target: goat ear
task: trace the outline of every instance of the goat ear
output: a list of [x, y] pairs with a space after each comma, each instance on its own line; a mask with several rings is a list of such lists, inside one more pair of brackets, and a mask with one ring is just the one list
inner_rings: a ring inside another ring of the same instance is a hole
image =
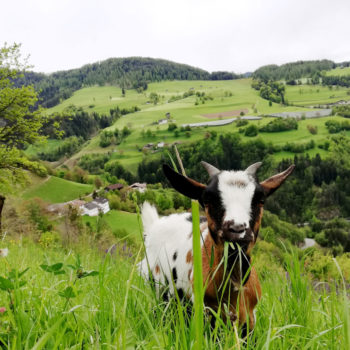
[[260, 184], [263, 188], [267, 197], [270, 195], [279, 188], [282, 184], [293, 171], [295, 167], [295, 165], [291, 165], [288, 169], [267, 179], [260, 183]]
[[203, 205], [202, 201], [202, 197], [203, 191], [206, 187], [206, 186], [194, 180], [184, 176], [178, 173], [171, 168], [167, 165], [163, 163], [163, 171], [165, 175], [171, 184], [177, 191], [186, 196], [192, 199], [195, 199], [199, 201], [201, 205]]

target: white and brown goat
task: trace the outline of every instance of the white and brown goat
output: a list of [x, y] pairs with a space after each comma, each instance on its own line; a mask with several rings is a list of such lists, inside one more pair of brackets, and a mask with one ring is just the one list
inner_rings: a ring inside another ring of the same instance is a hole
[[[197, 200], [205, 210], [206, 216], [201, 222], [203, 280], [205, 287], [204, 303], [207, 307], [217, 310], [219, 305], [225, 305], [227, 313], [223, 307], [221, 315], [225, 318], [229, 317], [233, 321], [238, 318], [240, 326], [248, 326], [250, 331], [254, 328], [255, 318], [253, 311], [261, 295], [261, 288], [255, 268], [250, 266], [250, 253], [257, 239], [263, 212], [264, 200], [278, 188], [294, 170], [294, 164], [282, 172], [260, 183], [257, 181], [256, 172], [262, 163], [256, 163], [250, 166], [244, 171], [221, 171], [207, 163], [201, 162], [210, 175], [209, 185], [205, 185], [179, 174], [166, 165], [162, 166], [165, 175], [176, 190], [184, 195]], [[169, 284], [169, 293], [173, 295], [176, 287], [178, 295], [193, 299], [192, 221], [190, 213], [173, 214], [169, 216], [159, 217], [155, 208], [146, 202], [142, 209], [146, 253], [146, 257], [140, 264], [141, 273], [148, 278], [150, 272], [157, 286]], [[227, 263], [223, 264], [225, 242], [229, 242], [228, 259]], [[223, 282], [229, 278], [231, 288], [222, 288]]]

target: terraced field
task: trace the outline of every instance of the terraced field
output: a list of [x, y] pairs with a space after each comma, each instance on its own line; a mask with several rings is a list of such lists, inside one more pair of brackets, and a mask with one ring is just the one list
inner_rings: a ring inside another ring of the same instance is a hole
[[[310, 110], [309, 106], [333, 102], [343, 99], [350, 99], [347, 88], [331, 89], [326, 87], [305, 85], [295, 86], [286, 86], [286, 97], [291, 105], [287, 107], [274, 103], [270, 107], [268, 102], [260, 97], [257, 91], [251, 88], [251, 79], [224, 81], [169, 81], [149, 84], [147, 91], [138, 94], [135, 90], [127, 90], [124, 98], [120, 89], [112, 86], [84, 88], [74, 93], [72, 97], [61, 104], [49, 110], [48, 113], [62, 110], [72, 104], [89, 111], [95, 111], [107, 114], [112, 107], [127, 108], [138, 105], [141, 111], [123, 116], [108, 130], [121, 129], [125, 126], [129, 127], [133, 132], [120, 145], [103, 148], [99, 147], [99, 134], [86, 143], [80, 152], [74, 155], [65, 164], [71, 167], [83, 154], [111, 152], [113, 158], [120, 160], [121, 164], [134, 173], [140, 161], [145, 157], [153, 158], [158, 155], [150, 152], [146, 155], [139, 150], [146, 144], [163, 142], [167, 145], [177, 142], [191, 142], [203, 139], [212, 129], [219, 133], [238, 132], [235, 122], [225, 126], [213, 127], [193, 128], [190, 133], [181, 132], [176, 135], [168, 130], [168, 124], [159, 125], [158, 120], [165, 119], [168, 112], [173, 122], [180, 126], [184, 124], [208, 121], [208, 114], [216, 114], [219, 118], [210, 118], [210, 121], [231, 118], [224, 112], [246, 111], [245, 115], [263, 115], [279, 112], [306, 111]], [[306, 142], [313, 138], [316, 143], [322, 143], [329, 135], [323, 123], [330, 117], [299, 122], [301, 127], [296, 131], [277, 133], [260, 133], [258, 137], [280, 145], [289, 142]], [[203, 93], [210, 98], [205, 100], [195, 95], [183, 98], [183, 94], [193, 91]], [[316, 125], [318, 129], [318, 135], [311, 135], [307, 130], [307, 125]], [[156, 93], [160, 100], [156, 105], [150, 102], [150, 93]], [[250, 121], [261, 127], [272, 119], [264, 117], [261, 121]], [[316, 148], [310, 154], [323, 151]], [[152, 136], [144, 135], [147, 130], [151, 132]], [[277, 159], [282, 156], [277, 154]]]

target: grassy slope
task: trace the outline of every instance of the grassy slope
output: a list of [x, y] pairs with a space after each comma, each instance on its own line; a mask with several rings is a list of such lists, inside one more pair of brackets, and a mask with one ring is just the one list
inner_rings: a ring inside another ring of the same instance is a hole
[[[122, 211], [112, 210], [103, 216], [103, 218], [113, 231], [116, 230], [125, 230], [133, 236], [136, 240], [140, 241], [141, 236], [140, 235], [140, 231], [138, 222], [137, 215], [132, 213]], [[82, 216], [85, 223], [90, 222], [95, 228], [96, 226], [97, 217]]]
[[[58, 111], [71, 104], [82, 107], [88, 110], [95, 110], [99, 112], [108, 112], [110, 108], [118, 106], [122, 108], [136, 105], [142, 108], [140, 112], [127, 115], [118, 120], [110, 129], [121, 128], [128, 125], [132, 130], [132, 134], [117, 147], [113, 146], [105, 148], [99, 147], [99, 136], [92, 138], [81, 151], [76, 154], [66, 163], [71, 165], [75, 159], [79, 159], [82, 155], [90, 153], [113, 152], [113, 157], [118, 159], [129, 170], [136, 173], [138, 163], [146, 156], [137, 149], [150, 142], [157, 143], [161, 141], [170, 144], [175, 141], [186, 142], [191, 142], [202, 139], [208, 131], [214, 130], [219, 133], [239, 131], [233, 124], [227, 126], [195, 129], [191, 130], [191, 137], [187, 139], [183, 133], [177, 138], [167, 131], [167, 125], [150, 125], [156, 121], [163, 118], [168, 111], [178, 125], [191, 122], [201, 122], [216, 119], [207, 119], [203, 114], [243, 109], [248, 109], [248, 115], [265, 114], [276, 112], [307, 110], [307, 108], [294, 106], [284, 107], [277, 104], [269, 106], [267, 101], [258, 96], [258, 92], [250, 87], [251, 79], [228, 81], [169, 81], [149, 84], [148, 90], [142, 95], [133, 90], [127, 90], [125, 98], [121, 97], [121, 90], [115, 87], [93, 87], [85, 88], [74, 93], [72, 97], [49, 111]], [[320, 86], [287, 86], [287, 99], [291, 102], [305, 106], [336, 101], [347, 97], [345, 89], [333, 90]], [[322, 143], [328, 135], [324, 127], [324, 123], [327, 118], [302, 121], [298, 131], [274, 134], [260, 134], [262, 138], [277, 144], [282, 144], [286, 142], [303, 142], [312, 138], [317, 142]], [[193, 96], [170, 103], [166, 103], [171, 96], [181, 95], [190, 89], [203, 92], [215, 99], [204, 104], [194, 105], [197, 97]], [[147, 103], [150, 92], [157, 92], [162, 98], [157, 106]], [[319, 126], [319, 134], [313, 137], [306, 129], [307, 124]], [[143, 138], [140, 131], [149, 129], [157, 135], [153, 138]], [[267, 118], [261, 121], [253, 122], [261, 126], [271, 120]], [[227, 97], [227, 92], [233, 93], [231, 97]], [[319, 150], [310, 150], [310, 155]], [[157, 155], [148, 155], [149, 158]], [[282, 155], [276, 155], [278, 159]], [[93, 109], [88, 107], [94, 105]]]
[[79, 198], [79, 196], [84, 195], [91, 193], [93, 189], [93, 185], [83, 184], [78, 183], [51, 176], [51, 177], [34, 185], [24, 192], [23, 197], [25, 199], [37, 197], [41, 198], [46, 201], [53, 203], [60, 203], [68, 201]]
[[304, 85], [300, 86], [296, 85], [297, 86], [288, 86], [286, 90], [286, 97], [289, 102], [293, 102], [294, 105], [299, 105], [305, 106], [312, 105], [325, 104], [334, 102], [338, 101], [342, 99], [348, 100], [350, 97], [347, 93], [350, 90], [346, 88], [335, 88], [329, 89], [328, 87], [322, 86]]
[[[107, 348], [126, 349], [190, 349], [193, 345], [193, 323], [183, 324], [179, 315], [187, 316], [184, 308], [173, 302], [169, 304], [155, 299], [149, 284], [139, 277], [135, 265], [139, 259], [136, 253], [130, 257], [123, 255], [122, 248], [111, 256], [96, 253], [88, 239], [79, 248], [82, 269], [99, 271], [99, 276], [76, 279], [75, 274], [67, 265], [75, 263], [76, 253], [59, 248], [47, 248], [20, 242], [19, 244], [4, 242], [9, 248], [9, 255], [0, 266], [0, 274], [7, 277], [10, 269], [21, 271], [29, 267], [28, 271], [21, 277], [28, 282], [12, 294], [4, 292], [0, 292], [0, 305], [6, 308], [6, 312], [0, 315], [3, 326], [0, 331], [0, 340], [5, 343], [7, 348], [49, 349]], [[288, 277], [270, 260], [264, 261], [268, 255], [259, 256], [255, 254], [255, 265], [265, 272], [260, 274], [263, 296], [257, 307], [257, 322], [254, 334], [244, 349], [276, 349], [280, 350], [299, 349], [319, 349], [344, 350], [350, 347], [349, 301], [335, 291], [334, 282], [329, 282], [332, 291], [318, 293], [314, 291], [299, 259], [293, 256], [287, 266]], [[222, 323], [217, 331], [211, 330], [208, 323], [202, 338], [204, 349], [229, 349], [238, 348], [233, 327]], [[40, 264], [52, 264], [62, 262], [65, 274], [56, 275], [42, 271]], [[69, 299], [59, 296], [68, 286], [75, 292]], [[9, 296], [15, 299], [10, 306]]]
[[346, 67], [344, 68], [336, 68], [332, 70], [326, 72], [326, 75], [329, 76], [339, 76], [350, 75], [350, 67]]
[[39, 152], [48, 152], [52, 151], [60, 146], [63, 142], [63, 140], [49, 139], [44, 142], [39, 144], [33, 145], [29, 145], [29, 147], [23, 152], [29, 157], [34, 156]]

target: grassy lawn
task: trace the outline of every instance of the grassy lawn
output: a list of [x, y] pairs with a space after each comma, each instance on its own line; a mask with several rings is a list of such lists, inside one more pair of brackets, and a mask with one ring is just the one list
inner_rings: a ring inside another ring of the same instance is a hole
[[75, 199], [79, 198], [79, 196], [83, 196], [92, 192], [94, 187], [89, 184], [82, 184], [70, 181], [65, 180], [57, 177], [51, 176], [50, 178], [43, 181], [35, 185], [24, 192], [23, 197], [26, 199], [38, 197], [46, 201], [53, 203], [60, 203], [69, 201]]

